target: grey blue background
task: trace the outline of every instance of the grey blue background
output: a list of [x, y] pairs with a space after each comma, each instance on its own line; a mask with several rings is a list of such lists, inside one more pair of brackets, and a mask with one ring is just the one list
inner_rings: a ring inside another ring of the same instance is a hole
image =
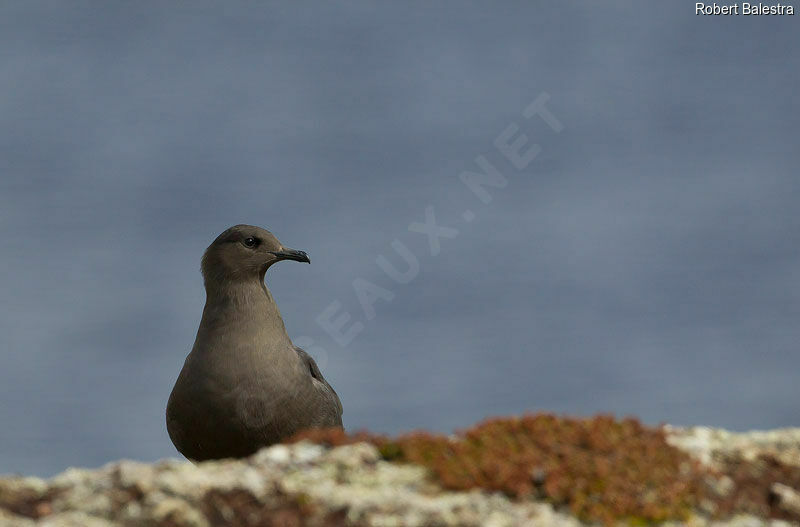
[[[292, 336], [307, 342], [344, 402], [346, 427], [393, 433], [419, 428], [447, 432], [492, 416], [539, 410], [585, 416], [600, 412], [637, 416], [648, 423], [707, 424], [740, 430], [798, 425], [800, 314], [800, 126], [798, 17], [699, 17], [690, 2], [641, 2], [233, 3], [201, 4], [3, 1], [0, 15], [0, 473], [52, 474], [69, 466], [95, 466], [121, 457], [148, 460], [177, 455], [166, 434], [163, 413], [168, 394], [194, 338], [204, 299], [198, 260], [208, 243], [227, 226], [244, 222], [269, 227], [286, 245], [310, 252], [312, 266], [283, 262], [266, 276]], [[512, 122], [542, 149], [529, 167], [519, 172], [499, 155], [492, 142]], [[509, 178], [484, 205], [458, 179], [483, 154]], [[365, 329], [347, 347], [338, 346], [314, 319], [335, 300]], [[399, 239], [419, 258], [420, 274], [407, 285], [393, 284], [374, 262], [380, 254], [401, 266], [389, 243]], [[433, 206], [438, 223], [460, 230], [432, 257], [426, 237], [407, 228]], [[360, 277], [393, 291], [392, 302], [377, 300], [374, 320], [366, 320], [351, 286]], [[522, 109], [542, 92], [550, 94], [549, 108], [566, 127], [557, 135], [538, 118], [522, 118]], [[469, 224], [460, 215], [468, 208], [476, 214]]]

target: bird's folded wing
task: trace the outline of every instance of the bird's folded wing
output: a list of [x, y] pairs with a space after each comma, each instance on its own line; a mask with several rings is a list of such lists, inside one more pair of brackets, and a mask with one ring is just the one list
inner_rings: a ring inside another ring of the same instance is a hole
[[327, 381], [326, 381], [314, 359], [300, 347], [294, 346], [294, 348], [302, 360], [308, 365], [310, 373], [313, 378], [324, 384], [335, 402], [337, 406], [339, 416], [341, 416], [343, 412], [343, 408], [337, 393]]

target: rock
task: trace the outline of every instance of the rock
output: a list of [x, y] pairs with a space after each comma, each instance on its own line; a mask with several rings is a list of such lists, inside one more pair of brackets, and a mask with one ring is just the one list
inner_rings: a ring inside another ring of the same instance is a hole
[[91, 516], [79, 511], [71, 511], [43, 517], [37, 525], [44, 527], [114, 527], [117, 523], [101, 518]]
[[800, 516], [800, 492], [786, 485], [779, 483], [774, 483], [771, 487], [771, 491], [778, 501], [778, 506], [787, 512]]
[[36, 523], [34, 520], [15, 514], [3, 508], [0, 508], [0, 527], [35, 527]]
[[769, 455], [787, 465], [800, 467], [800, 428], [787, 428], [762, 431], [754, 431], [739, 433], [716, 428], [698, 426], [685, 428], [666, 425], [664, 429], [667, 435], [668, 443], [687, 452], [706, 465], [718, 466], [720, 462], [736, 457], [750, 462], [762, 455]]
[[501, 495], [482, 492], [444, 492], [428, 479], [422, 467], [384, 462], [375, 446], [361, 443], [332, 448], [302, 442], [291, 445], [278, 445], [262, 450], [249, 459], [217, 461], [196, 464], [167, 461], [151, 465], [127, 461], [107, 465], [95, 471], [71, 469], [49, 480], [34, 478], [1, 478], [0, 527], [64, 526], [69, 527], [155, 526], [210, 527], [221, 525], [271, 525], [264, 520], [269, 517], [274, 525], [298, 525], [429, 526], [540, 526], [551, 525], [580, 526], [579, 522], [543, 503], [515, 503]]
[[[374, 444], [358, 442], [332, 448], [307, 442], [265, 448], [247, 459], [213, 461], [196, 464], [171, 460], [150, 464], [122, 460], [94, 470], [70, 469], [48, 480], [28, 477], [0, 477], [0, 527], [160, 527], [275, 526], [369, 526], [548, 527], [553, 526], [580, 527], [582, 522], [550, 504], [533, 498], [513, 500], [505, 495], [478, 489], [460, 492], [442, 490], [423, 466], [385, 461]], [[666, 428], [669, 443], [685, 450], [697, 459], [713, 466], [726, 458], [755, 459], [763, 452], [791, 461], [800, 449], [800, 430], [784, 430], [741, 434], [709, 428]], [[739, 514], [726, 520], [710, 520], [700, 508], [686, 521], [664, 522], [664, 527], [786, 527], [797, 523]], [[765, 488], [789, 518], [800, 518], [800, 497], [796, 489], [779, 482]], [[735, 495], [737, 482], [721, 473], [707, 484], [714, 494], [722, 498]]]
[[169, 497], [165, 497], [155, 502], [152, 513], [152, 517], [157, 523], [162, 524], [173, 525], [177, 527], [209, 527], [209, 523], [206, 517], [199, 511], [192, 507], [190, 503], [182, 499]]

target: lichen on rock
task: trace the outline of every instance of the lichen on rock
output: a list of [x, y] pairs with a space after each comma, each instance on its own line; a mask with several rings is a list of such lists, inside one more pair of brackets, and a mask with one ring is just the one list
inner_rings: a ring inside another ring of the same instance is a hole
[[95, 527], [336, 526], [449, 526], [470, 527], [580, 526], [591, 523], [631, 525], [775, 527], [800, 524], [797, 495], [800, 488], [800, 465], [792, 463], [800, 443], [799, 430], [736, 434], [720, 430], [647, 427], [632, 419], [617, 420], [609, 416], [580, 419], [543, 414], [491, 420], [449, 437], [418, 433], [392, 438], [327, 430], [306, 432], [286, 443], [263, 449], [247, 459], [204, 462], [164, 461], [152, 464], [121, 460], [96, 470], [70, 469], [52, 478], [0, 477], [0, 527], [67, 526]]

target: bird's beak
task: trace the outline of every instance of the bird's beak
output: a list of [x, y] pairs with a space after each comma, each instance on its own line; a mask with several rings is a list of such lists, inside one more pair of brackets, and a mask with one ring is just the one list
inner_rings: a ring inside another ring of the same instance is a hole
[[280, 251], [274, 251], [270, 253], [274, 255], [280, 260], [291, 260], [308, 263], [310, 264], [310, 259], [306, 252], [298, 250], [284, 248]]

